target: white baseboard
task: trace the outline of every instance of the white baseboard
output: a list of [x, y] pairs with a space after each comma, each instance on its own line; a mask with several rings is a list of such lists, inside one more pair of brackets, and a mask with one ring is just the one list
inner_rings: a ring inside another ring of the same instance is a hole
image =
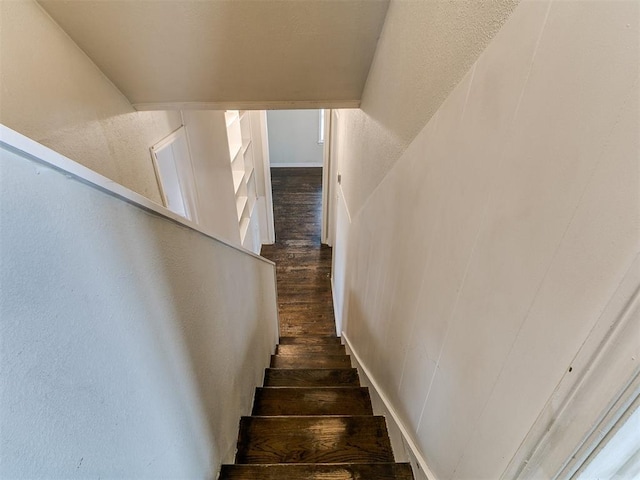
[[270, 167], [275, 168], [300, 168], [304, 167], [311, 168], [319, 168], [323, 167], [323, 163], [270, 163]]
[[409, 430], [399, 416], [395, 408], [376, 380], [372, 373], [368, 368], [352, 345], [346, 333], [343, 331], [341, 336], [349, 352], [355, 361], [358, 372], [367, 379], [368, 383], [374, 391], [373, 393], [378, 396], [384, 405], [391, 418], [386, 419], [393, 422], [399, 431], [402, 437], [404, 445], [409, 449], [411, 455], [417, 464], [419, 472], [416, 472], [414, 466], [414, 475], [416, 475], [416, 479], [421, 478], [428, 480], [438, 480], [429, 467], [423, 454], [416, 444]]

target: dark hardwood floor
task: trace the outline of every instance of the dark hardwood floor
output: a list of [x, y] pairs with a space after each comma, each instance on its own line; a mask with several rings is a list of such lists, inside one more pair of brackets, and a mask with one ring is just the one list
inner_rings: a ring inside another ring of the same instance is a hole
[[368, 390], [360, 386], [358, 375], [335, 332], [330, 279], [331, 249], [320, 244], [321, 199], [322, 169], [272, 169], [276, 244], [262, 247], [262, 255], [276, 262], [280, 320], [280, 342], [265, 373], [264, 386], [256, 389], [252, 416], [241, 418], [235, 465], [223, 465], [219, 479], [224, 480], [413, 480], [411, 468], [408, 464], [395, 463], [384, 417], [374, 416]]
[[273, 168], [272, 179], [276, 244], [263, 246], [261, 254], [276, 263], [281, 336], [320, 335], [335, 335], [330, 275], [331, 275], [331, 248], [321, 245], [320, 237], [321, 233], [322, 168]]

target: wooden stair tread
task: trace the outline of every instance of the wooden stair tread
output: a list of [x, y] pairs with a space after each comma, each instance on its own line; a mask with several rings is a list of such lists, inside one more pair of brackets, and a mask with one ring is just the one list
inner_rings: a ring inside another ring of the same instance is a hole
[[301, 345], [318, 344], [341, 344], [339, 337], [333, 336], [282, 336], [279, 343], [280, 345], [303, 344]]
[[241, 417], [236, 463], [242, 464], [249, 463], [358, 463], [393, 462], [394, 460], [384, 417], [376, 416], [301, 416], [297, 417]]
[[280, 332], [286, 335], [295, 336], [305, 336], [310, 334], [317, 335], [328, 335], [333, 331], [335, 331], [335, 325], [331, 323], [330, 318], [331, 314], [328, 313], [327, 318], [317, 322], [293, 322], [289, 316], [281, 313], [280, 316]]
[[407, 463], [369, 463], [367, 464], [270, 464], [238, 465], [223, 465], [221, 471], [219, 480], [321, 480], [413, 480], [411, 466]]
[[252, 415], [264, 416], [303, 415], [373, 415], [368, 389], [363, 387], [265, 387], [257, 388], [254, 403]]
[[360, 386], [358, 374], [356, 368], [332, 369], [315, 369], [317, 368], [305, 369], [300, 368], [296, 369], [266, 368], [265, 375], [264, 386], [296, 386], [300, 387], [311, 386]]
[[307, 355], [271, 355], [271, 368], [351, 368], [351, 363], [349, 355], [332, 355], [311, 354]]
[[315, 354], [338, 355], [342, 355], [346, 354], [345, 346], [340, 344], [291, 344], [287, 345], [277, 345], [276, 354], [281, 355], [296, 355]]

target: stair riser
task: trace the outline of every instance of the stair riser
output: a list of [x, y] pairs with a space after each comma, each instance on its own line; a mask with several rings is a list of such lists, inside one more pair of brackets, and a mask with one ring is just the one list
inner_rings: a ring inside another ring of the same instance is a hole
[[359, 378], [356, 369], [274, 369], [270, 368], [265, 370], [265, 375], [264, 386], [305, 387], [330, 386], [359, 386]]
[[311, 479], [332, 480], [413, 480], [410, 464], [392, 464], [367, 464], [319, 465], [223, 465], [219, 480], [307, 480]]
[[323, 368], [327, 369], [336, 368], [351, 368], [350, 358], [345, 355], [334, 356], [324, 355], [308, 355], [304, 356], [292, 355], [273, 355], [271, 358], [271, 368]]
[[285, 336], [281, 336], [279, 344], [282, 345], [324, 345], [329, 344], [336, 345], [340, 345], [341, 343], [339, 338], [335, 336], [291, 336], [289, 337]]
[[312, 415], [373, 415], [369, 394], [366, 388], [331, 387], [327, 388], [280, 388], [268, 387], [256, 389], [254, 404], [252, 415], [263, 416]]

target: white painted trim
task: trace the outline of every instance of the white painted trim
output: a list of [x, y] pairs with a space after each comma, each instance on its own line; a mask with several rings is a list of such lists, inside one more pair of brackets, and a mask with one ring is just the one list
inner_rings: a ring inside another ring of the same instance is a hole
[[27, 157], [36, 162], [43, 164], [60, 171], [91, 187], [95, 188], [111, 196], [119, 199], [141, 209], [193, 230], [217, 242], [275, 267], [275, 263], [250, 251], [221, 239], [206, 231], [199, 225], [174, 213], [162, 206], [108, 178], [60, 154], [37, 142], [5, 126], [0, 123], [0, 145]]
[[174, 110], [277, 110], [335, 108], [360, 108], [360, 100], [302, 100], [300, 101], [260, 101], [216, 102], [184, 102], [132, 103], [133, 107], [139, 111]]
[[[324, 119], [323, 164], [322, 181], [322, 209], [321, 232], [321, 242], [332, 247], [334, 238], [330, 227], [332, 219], [330, 213], [330, 209], [332, 204], [331, 200], [334, 188], [332, 181], [332, 159], [330, 155], [331, 139], [331, 123], [332, 110], [325, 110]], [[323, 111], [321, 108], [319, 111]]]
[[270, 167], [275, 168], [302, 168], [306, 167], [311, 168], [319, 168], [323, 167], [323, 163], [272, 163], [271, 162]]
[[363, 373], [368, 379], [377, 394], [382, 401], [392, 417], [393, 420], [398, 427], [407, 445], [416, 459], [420, 467], [429, 480], [438, 480], [429, 467], [423, 454], [415, 442], [409, 430], [399, 416], [393, 405], [376, 380], [372, 373], [368, 368], [353, 346], [344, 330], [341, 336]]
[[318, 109], [318, 139], [317, 143], [322, 146], [325, 142], [325, 109], [320, 108], [322, 109]]

